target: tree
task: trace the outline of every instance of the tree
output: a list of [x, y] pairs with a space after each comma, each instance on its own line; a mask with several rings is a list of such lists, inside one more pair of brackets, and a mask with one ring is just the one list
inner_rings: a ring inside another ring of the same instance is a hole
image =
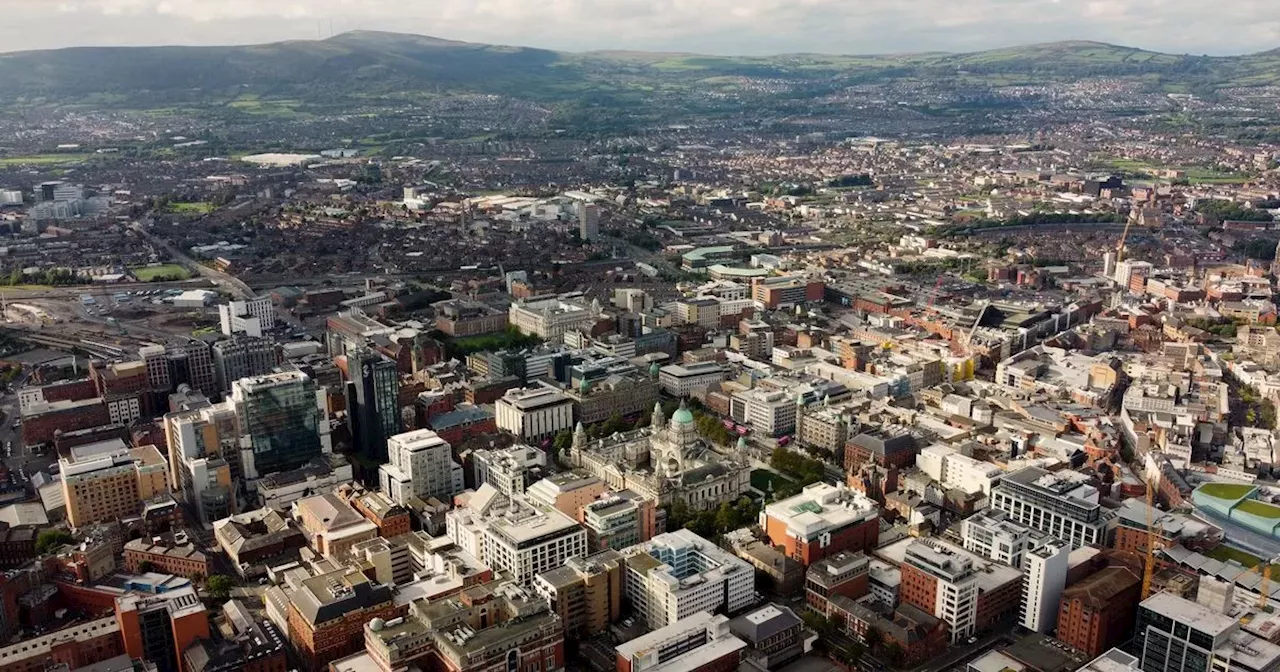
[[890, 641], [884, 648], [884, 656], [886, 661], [893, 667], [897, 668], [902, 667], [906, 660], [906, 654], [902, 646], [895, 641]]
[[138, 568], [139, 573], [148, 573], [154, 570], [154, 564], [148, 560], [144, 560], [139, 563]]
[[72, 535], [64, 530], [52, 529], [47, 529], [40, 532], [37, 537], [35, 549], [37, 553], [43, 554], [52, 550], [64, 544], [70, 543], [73, 539]]
[[715, 521], [717, 530], [721, 533], [727, 532], [738, 529], [742, 523], [737, 509], [728, 502], [722, 502], [716, 513]]
[[230, 577], [223, 575], [212, 575], [208, 579], [205, 585], [206, 590], [210, 596], [215, 599], [227, 599], [234, 584]]

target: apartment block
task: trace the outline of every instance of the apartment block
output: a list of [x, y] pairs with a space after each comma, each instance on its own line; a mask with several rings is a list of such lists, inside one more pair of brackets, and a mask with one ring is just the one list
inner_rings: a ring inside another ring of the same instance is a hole
[[454, 461], [451, 446], [434, 432], [425, 428], [392, 436], [387, 440], [388, 462], [379, 467], [379, 477], [381, 488], [395, 503], [403, 506], [412, 498], [427, 499], [433, 497], [445, 502], [464, 489], [464, 475], [462, 466]]
[[723, 611], [732, 613], [754, 603], [754, 571], [749, 564], [690, 531], [682, 529], [656, 536], [648, 542], [623, 550], [626, 567], [624, 579], [625, 595], [634, 613], [652, 628], [661, 628], [702, 611]]
[[1007, 475], [992, 491], [991, 503], [992, 508], [1008, 512], [1012, 520], [1068, 542], [1075, 548], [1086, 546], [1107, 546], [1115, 529], [1117, 513], [1101, 507], [1098, 490], [1085, 482], [1083, 475], [1073, 472], [1050, 472], [1037, 467], [1029, 467]]
[[584, 557], [569, 558], [563, 566], [538, 574], [534, 580], [533, 591], [547, 600], [553, 613], [559, 617], [564, 626], [566, 636], [583, 639], [587, 639], [606, 632], [611, 624], [619, 620], [622, 614], [624, 558], [618, 551], [607, 549]]
[[62, 490], [69, 524], [78, 528], [94, 523], [115, 521], [139, 515], [145, 502], [168, 495], [167, 465], [155, 446], [129, 448], [119, 439], [73, 447], [67, 456], [59, 460], [62, 477]]

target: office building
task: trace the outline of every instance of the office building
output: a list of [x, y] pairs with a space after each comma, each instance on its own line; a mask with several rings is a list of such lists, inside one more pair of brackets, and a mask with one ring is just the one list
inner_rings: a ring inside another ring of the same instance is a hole
[[348, 413], [351, 423], [351, 432], [358, 452], [377, 463], [384, 463], [387, 459], [387, 440], [401, 431], [401, 422], [399, 400], [400, 378], [395, 362], [377, 353], [366, 352], [358, 355], [349, 355], [348, 373], [354, 393], [348, 396]]
[[[526, 492], [530, 486], [541, 479], [547, 466], [547, 454], [540, 449], [520, 443], [505, 449], [478, 449], [470, 455], [471, 478], [467, 483], [475, 489], [487, 483], [495, 487], [505, 498]], [[531, 498], [541, 501], [571, 516], [576, 516], [576, 510], [559, 507], [554, 499], [540, 499], [530, 494]], [[574, 476], [568, 472], [562, 472], [556, 477], [569, 478]]]
[[791, 276], [777, 276], [757, 279], [753, 281], [752, 292], [754, 300], [768, 310], [787, 308], [809, 302], [822, 302], [824, 295], [825, 284], [820, 280], [811, 280], [803, 277]]
[[403, 506], [415, 497], [424, 500], [435, 498], [445, 503], [465, 488], [463, 467], [453, 460], [451, 446], [431, 430], [422, 429], [394, 435], [388, 440], [388, 462], [379, 467], [379, 480], [382, 491], [396, 503]]
[[941, 544], [922, 541], [912, 542], [907, 548], [901, 568], [901, 599], [943, 621], [947, 625], [952, 643], [962, 642], [976, 632], [978, 611], [979, 577], [971, 559]]
[[767, 505], [761, 514], [760, 523], [772, 545], [782, 547], [787, 556], [806, 566], [825, 557], [845, 551], [873, 552], [877, 546], [879, 534], [879, 509], [876, 503], [855, 490], [839, 485], [818, 483], [807, 486], [799, 495]]
[[621, 644], [616, 648], [617, 672], [724, 672], [738, 669], [741, 654], [748, 644], [730, 632], [729, 617], [707, 611], [700, 611]]
[[78, 670], [122, 655], [124, 651], [119, 625], [113, 616], [80, 623], [0, 648], [0, 668], [7, 672], [45, 672], [49, 670], [63, 669]]
[[234, 407], [241, 434], [241, 461], [245, 480], [256, 480], [267, 474], [296, 469], [330, 450], [328, 443], [328, 422], [325, 416], [326, 401], [323, 390], [317, 390], [313, 381], [301, 371], [288, 371], [238, 380], [233, 383], [229, 403]]
[[496, 426], [531, 444], [554, 437], [558, 432], [573, 428], [573, 401], [560, 391], [549, 387], [511, 389], [495, 402]]
[[212, 630], [213, 637], [209, 640], [200, 640], [182, 653], [187, 672], [283, 672], [289, 668], [285, 638], [275, 625], [265, 619], [256, 619], [240, 600], [229, 600], [223, 606]]
[[216, 342], [211, 346], [215, 373], [220, 391], [224, 393], [229, 391], [233, 382], [240, 379], [268, 374], [280, 363], [276, 344], [270, 340], [246, 335], [236, 335], [229, 339]]
[[263, 508], [237, 514], [213, 523], [214, 537], [219, 547], [242, 576], [254, 568], [261, 568], [270, 563], [280, 564], [297, 558], [299, 549], [306, 545], [307, 539], [291, 518], [286, 517], [281, 511], [269, 508]]
[[218, 398], [220, 393], [210, 345], [202, 340], [192, 340], [180, 345], [150, 345], [139, 348], [139, 356], [143, 361], [147, 372], [148, 382], [152, 390], [167, 392], [176, 391], [183, 383], [211, 398]]
[[818, 636], [806, 630], [804, 621], [790, 608], [772, 603], [733, 619], [729, 623], [730, 631], [749, 646], [743, 653], [743, 662], [749, 665], [748, 669], [761, 670], [776, 670], [806, 654]]
[[232, 301], [219, 307], [220, 326], [223, 335], [245, 334], [255, 337], [260, 337], [275, 326], [276, 318], [274, 306], [269, 295], [241, 301]]
[[934, 445], [922, 449], [916, 459], [916, 466], [947, 489], [956, 488], [970, 494], [981, 493], [989, 496], [992, 489], [1001, 479], [1004, 473], [999, 467], [994, 464], [972, 458], [944, 445]]
[[592, 203], [582, 202], [577, 203], [577, 213], [579, 228], [579, 236], [582, 241], [596, 241], [599, 237], [599, 223], [601, 211], [600, 206]]
[[734, 421], [749, 425], [756, 431], [768, 436], [781, 436], [794, 432], [797, 414], [796, 400], [785, 391], [771, 391], [758, 388], [733, 393], [730, 402], [730, 414]]
[[1065, 589], [1062, 594], [1058, 612], [1057, 639], [1094, 658], [1110, 648], [1128, 640], [1134, 620], [1135, 607], [1140, 599], [1141, 579], [1128, 568], [1113, 566], [1104, 568]]
[[182, 660], [182, 653], [196, 641], [210, 638], [210, 630], [207, 610], [193, 587], [187, 586], [156, 594], [127, 593], [116, 599], [115, 612], [125, 651], [131, 658], [147, 660], [155, 664], [159, 672], [187, 672]]
[[537, 336], [550, 343], [561, 343], [565, 333], [585, 328], [589, 331], [601, 314], [598, 306], [584, 304], [573, 300], [551, 297], [522, 300], [512, 304], [509, 310], [509, 323], [522, 333]]
[[573, 471], [567, 471], [550, 475], [529, 485], [526, 492], [529, 499], [555, 509], [566, 515], [576, 519], [584, 507], [595, 501], [607, 492], [608, 486], [598, 478]]
[[521, 585], [531, 586], [535, 575], [563, 565], [570, 558], [587, 555], [586, 531], [573, 519], [553, 509], [521, 503], [509, 509], [506, 515], [489, 519], [486, 523], [480, 559], [488, 564], [496, 571], [504, 572]]
[[129, 448], [119, 439], [72, 447], [68, 456], [59, 460], [62, 479], [62, 491], [69, 523], [76, 528], [96, 523], [117, 521], [139, 515], [146, 503], [168, 495], [167, 468], [163, 457], [155, 447], [150, 445], [137, 448]]
[[536, 593], [547, 600], [551, 609], [562, 621], [567, 638], [587, 639], [606, 632], [610, 625], [621, 618], [623, 601], [623, 557], [618, 551], [607, 549], [587, 556], [570, 558], [563, 566], [540, 573], [535, 577], [533, 587]]
[[184, 533], [170, 534], [170, 533], [133, 539], [125, 543], [122, 560], [124, 569], [135, 574], [142, 574], [144, 567], [150, 567], [149, 571], [171, 574], [195, 580], [211, 575], [209, 558], [191, 542]]
[[335, 561], [345, 558], [352, 547], [378, 536], [378, 526], [355, 510], [352, 505], [334, 493], [324, 493], [299, 500], [293, 504], [293, 516], [314, 550], [321, 555]]
[[1194, 602], [1166, 593], [1157, 593], [1138, 604], [1136, 628], [1132, 649], [1138, 655], [1141, 672], [1207, 672], [1214, 670], [1232, 672], [1274, 672], [1280, 668], [1280, 646], [1244, 631], [1239, 620], [1210, 610]]
[[435, 325], [438, 330], [454, 339], [502, 331], [508, 325], [508, 316], [506, 312], [494, 308], [484, 303], [462, 299], [452, 299], [431, 304], [436, 312]]
[[364, 626], [374, 619], [389, 621], [407, 615], [407, 605], [396, 604], [394, 585], [373, 582], [356, 568], [343, 568], [302, 580], [296, 589], [286, 591], [287, 605], [287, 634], [307, 671], [317, 672], [333, 661], [356, 653], [364, 648]]
[[673, 364], [661, 367], [659, 371], [659, 383], [664, 392], [672, 396], [682, 398], [687, 397], [704, 398], [708, 389], [721, 383], [728, 377], [730, 371], [722, 364], [713, 360], [688, 364]]
[[870, 594], [870, 574], [871, 562], [863, 552], [841, 552], [829, 556], [808, 566], [805, 575], [805, 593], [806, 603], [818, 613], [829, 614], [831, 599], [838, 595], [856, 600]]
[[617, 493], [606, 493], [599, 499], [580, 508], [580, 519], [587, 532], [588, 549], [593, 552], [608, 549], [622, 549], [650, 540], [653, 531], [654, 503], [641, 498], [633, 492], [625, 490]]
[[624, 591], [633, 613], [654, 629], [661, 628], [702, 611], [720, 611], [733, 613], [754, 603], [754, 571], [751, 565], [686, 529], [660, 534], [648, 542], [622, 550], [625, 561]]
[[1070, 545], [1057, 539], [1049, 543], [1029, 551], [1025, 555], [1021, 567], [1024, 573], [1024, 580], [1020, 617], [1020, 624], [1029, 630], [1044, 633], [1056, 628], [1060, 601], [1066, 582], [1069, 566]]
[[1007, 512], [1012, 520], [1068, 542], [1075, 548], [1086, 546], [1107, 546], [1116, 525], [1117, 513], [1101, 507], [1098, 490], [1084, 481], [1086, 477], [1074, 471], [1052, 472], [1036, 467], [1029, 467], [1005, 476], [992, 490], [991, 502], [992, 508]]

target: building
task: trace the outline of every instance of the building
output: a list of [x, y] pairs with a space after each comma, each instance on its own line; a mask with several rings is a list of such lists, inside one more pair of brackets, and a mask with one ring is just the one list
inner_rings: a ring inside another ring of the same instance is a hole
[[124, 544], [123, 560], [125, 569], [130, 572], [141, 573], [152, 571], [180, 576], [190, 579], [207, 577], [211, 575], [210, 564], [207, 556], [193, 545], [182, 532], [176, 539], [173, 535], [163, 535], [130, 540]]
[[297, 588], [288, 591], [287, 634], [307, 671], [318, 672], [330, 662], [356, 653], [363, 648], [365, 626], [374, 619], [389, 621], [407, 615], [407, 605], [400, 605], [394, 600], [395, 587], [390, 584], [373, 582], [357, 569], [343, 568], [302, 580]]
[[738, 669], [741, 654], [747, 646], [746, 642], [732, 634], [727, 616], [700, 611], [616, 646], [617, 672], [732, 672]]
[[1280, 646], [1244, 631], [1239, 620], [1213, 611], [1194, 602], [1166, 593], [1158, 593], [1141, 602], [1137, 609], [1136, 630], [1133, 645], [1134, 652], [1139, 654], [1139, 667], [1144, 672], [1200, 672], [1210, 670], [1225, 670], [1245, 672], [1274, 672], [1280, 668]]
[[751, 665], [751, 669], [763, 672], [780, 668], [808, 652], [816, 636], [806, 632], [805, 623], [789, 607], [773, 604], [768, 604], [758, 609], [729, 621], [730, 632], [747, 643], [748, 648], [743, 652], [743, 660]]
[[649, 540], [653, 536], [655, 509], [652, 501], [641, 498], [633, 492], [625, 490], [618, 493], [606, 493], [599, 499], [580, 508], [580, 522], [587, 532], [588, 549], [593, 552], [608, 549], [620, 550]]
[[730, 416], [738, 423], [750, 425], [754, 430], [769, 436], [782, 436], [793, 432], [796, 426], [797, 408], [796, 400], [783, 391], [770, 391], [758, 388], [733, 393], [730, 399]]
[[981, 493], [989, 496], [992, 489], [1001, 479], [1004, 473], [997, 465], [988, 462], [977, 460], [945, 445], [933, 445], [922, 449], [916, 459], [916, 466], [947, 489], [956, 488], [970, 494]]
[[[493, 486], [504, 496], [509, 497], [528, 491], [529, 487], [541, 479], [547, 465], [547, 454], [541, 450], [528, 445], [516, 444], [506, 449], [478, 449], [470, 455], [471, 478], [468, 484], [477, 488], [487, 483]], [[577, 509], [560, 505], [559, 495], [565, 494], [556, 490], [551, 498], [541, 498], [530, 492], [531, 498], [551, 506], [572, 517], [577, 515]], [[567, 488], [583, 480], [570, 472], [560, 472], [552, 485]], [[595, 496], [599, 492], [583, 494], [584, 502]]]
[[252, 568], [260, 568], [267, 564], [277, 561], [281, 564], [298, 556], [298, 550], [307, 545], [307, 537], [291, 520], [275, 509], [263, 508], [238, 514], [215, 522], [213, 526], [215, 538], [220, 548], [242, 576], [250, 572]]
[[314, 459], [303, 466], [296, 469], [268, 474], [255, 483], [257, 506], [286, 511], [295, 502], [313, 493], [333, 491], [339, 486], [351, 483], [354, 479], [354, 470], [349, 460], [342, 454], [327, 453]]
[[351, 432], [358, 452], [377, 463], [385, 462], [388, 458], [387, 440], [401, 431], [401, 419], [399, 399], [400, 377], [396, 362], [378, 353], [364, 352], [357, 354], [350, 354], [347, 372], [354, 393], [348, 396], [348, 414], [351, 424]]
[[818, 483], [807, 486], [799, 495], [767, 505], [760, 515], [760, 524], [771, 544], [783, 547], [786, 555], [806, 566], [842, 551], [856, 551], [871, 552], [877, 547], [879, 533], [879, 509], [875, 502], [856, 491], [841, 485]]
[[1140, 598], [1141, 579], [1128, 568], [1114, 566], [1104, 568], [1065, 589], [1062, 594], [1057, 623], [1057, 639], [1094, 658], [1113, 646], [1128, 641], [1134, 619], [1136, 606]]
[[1044, 633], [1056, 628], [1061, 596], [1065, 587], [1069, 566], [1070, 544], [1057, 540], [1026, 552], [1021, 567], [1024, 573], [1023, 594], [1020, 615], [1020, 624], [1029, 630]]
[[566, 636], [584, 640], [606, 632], [610, 625], [621, 618], [623, 601], [623, 582], [624, 560], [618, 551], [607, 549], [587, 556], [570, 558], [563, 566], [540, 573], [535, 577], [533, 587], [536, 593], [547, 600], [551, 609], [561, 620]]
[[384, 538], [389, 538], [410, 533], [411, 529], [411, 518], [410, 511], [405, 507], [395, 503], [384, 491], [371, 491], [352, 497], [350, 501], [353, 508], [376, 526], [378, 530], [378, 535]]
[[594, 203], [580, 202], [577, 205], [577, 214], [579, 226], [579, 238], [583, 241], [596, 241], [599, 237], [599, 224], [601, 208]]
[[793, 276], [779, 276], [756, 279], [753, 283], [752, 291], [754, 300], [768, 310], [787, 308], [809, 302], [821, 302], [824, 297], [825, 286], [822, 281]]
[[218, 306], [221, 331], [224, 335], [230, 336], [242, 333], [261, 338], [264, 331], [268, 331], [275, 327], [276, 319], [274, 304], [269, 296], [262, 296], [240, 301], [234, 301]]
[[1116, 524], [1117, 514], [1101, 506], [1099, 491], [1084, 481], [1085, 477], [1076, 471], [1050, 472], [1037, 467], [1029, 467], [1007, 475], [992, 489], [991, 504], [992, 508], [1007, 512], [1012, 520], [1068, 542], [1075, 548], [1086, 546], [1108, 546]]
[[624, 593], [633, 613], [654, 629], [661, 628], [702, 611], [719, 611], [733, 613], [754, 603], [754, 570], [749, 564], [686, 529], [657, 535], [649, 541], [621, 551], [625, 560]]
[[952, 644], [961, 642], [976, 633], [979, 585], [978, 576], [972, 560], [942, 545], [918, 541], [908, 545], [902, 567], [901, 599], [946, 623]]
[[69, 432], [103, 426], [111, 423], [111, 413], [105, 400], [99, 397], [93, 397], [80, 400], [65, 400], [33, 404], [22, 411], [21, 435], [23, 444], [29, 448], [51, 444], [56, 431]]
[[655, 403], [650, 425], [640, 430], [589, 441], [581, 428], [575, 432], [569, 460], [574, 466], [601, 480], [613, 491], [630, 490], [660, 506], [679, 501], [696, 510], [712, 509], [724, 502], [735, 502], [749, 490], [750, 468], [747, 464], [720, 455], [698, 436], [693, 413], [682, 405], [667, 422], [660, 405]]
[[[605, 483], [598, 478], [571, 471], [567, 471], [551, 475], [528, 486], [526, 493], [530, 499], [557, 510], [566, 515], [576, 519], [580, 518], [583, 509], [607, 494], [608, 488]], [[489, 482], [494, 480], [491, 474]]]
[[194, 588], [189, 586], [155, 594], [127, 593], [116, 599], [115, 613], [126, 654], [135, 659], [145, 659], [155, 664], [159, 672], [188, 672], [182, 662], [182, 653], [198, 640], [210, 638], [208, 613]]
[[482, 552], [480, 558], [495, 570], [503, 572], [522, 585], [531, 586], [535, 575], [563, 565], [569, 558], [586, 555], [587, 551], [586, 531], [573, 519], [553, 509], [524, 503], [511, 507], [503, 516], [488, 519], [482, 541]]
[[831, 555], [810, 565], [805, 574], [805, 593], [806, 603], [818, 613], [826, 614], [830, 613], [830, 601], [834, 596], [839, 595], [856, 600], [870, 594], [870, 560], [864, 553], [844, 551]]
[[234, 408], [231, 404], [211, 405], [204, 399], [201, 406], [164, 415], [163, 424], [168, 449], [169, 481], [176, 498], [186, 503], [203, 525], [210, 525], [214, 521], [231, 515], [239, 509], [239, 501], [244, 495], [237, 486], [243, 479], [240, 446], [240, 431]]
[[894, 466], [902, 471], [915, 464], [918, 449], [915, 437], [907, 432], [893, 432], [875, 431], [861, 433], [852, 438], [845, 447], [844, 462], [846, 472], [855, 472], [864, 463], [869, 462], [882, 467]]
[[344, 558], [353, 546], [378, 536], [378, 526], [358, 512], [346, 501], [334, 493], [326, 493], [302, 499], [294, 504], [294, 516], [312, 548], [319, 554], [336, 561]]
[[498, 428], [510, 432], [526, 442], [533, 443], [553, 437], [558, 433], [573, 428], [573, 401], [557, 389], [547, 387], [509, 389], [495, 404], [496, 423]]
[[846, 410], [836, 407], [824, 405], [811, 408], [802, 406], [797, 408], [796, 439], [801, 445], [819, 448], [837, 454], [847, 443], [850, 423], [851, 419]]
[[503, 331], [508, 323], [508, 314], [481, 302], [462, 299], [452, 299], [431, 304], [436, 312], [435, 325], [438, 330], [454, 339]]
[[256, 480], [266, 474], [296, 469], [329, 451], [325, 395], [306, 374], [299, 371], [288, 371], [234, 381], [229, 402], [234, 407], [241, 434], [241, 460], [244, 476], [247, 480]]
[[673, 364], [661, 367], [659, 371], [659, 383], [663, 391], [672, 396], [680, 398], [688, 397], [703, 398], [710, 387], [717, 386], [728, 377], [730, 371], [723, 365], [715, 360], [688, 364]]
[[590, 330], [600, 315], [600, 310], [597, 304], [587, 305], [572, 300], [553, 297], [548, 298], [524, 299], [512, 304], [509, 310], [509, 323], [524, 334], [537, 336], [550, 343], [561, 343], [565, 333], [582, 329]]
[[624, 372], [610, 375], [593, 382], [583, 378], [577, 388], [566, 389], [565, 394], [573, 401], [575, 421], [584, 424], [602, 423], [614, 417], [625, 417], [642, 413], [658, 402], [659, 387], [656, 381], [636, 373]]
[[76, 528], [95, 523], [115, 521], [139, 515], [145, 503], [168, 495], [167, 470], [164, 459], [153, 445], [130, 449], [119, 439], [71, 448], [68, 457], [59, 459], [63, 495], [69, 524]]
[[387, 442], [388, 452], [388, 462], [380, 466], [378, 471], [381, 488], [395, 503], [404, 506], [415, 497], [424, 500], [431, 498], [447, 501], [465, 488], [463, 467], [453, 460], [452, 447], [431, 430], [422, 429], [391, 436]]
[[245, 378], [265, 375], [272, 372], [279, 363], [279, 355], [275, 343], [267, 339], [246, 335], [236, 335], [229, 339], [216, 342], [212, 346], [212, 356], [219, 389], [224, 393], [230, 391], [233, 382]]
[[7, 672], [41, 672], [58, 669], [57, 665], [63, 665], [67, 669], [76, 670], [123, 655], [124, 649], [120, 626], [114, 616], [81, 623], [0, 648], [0, 668]]
[[198, 641], [182, 653], [186, 672], [286, 672], [289, 668], [285, 638], [275, 625], [266, 619], [256, 620], [240, 600], [230, 600], [223, 605], [211, 639]]

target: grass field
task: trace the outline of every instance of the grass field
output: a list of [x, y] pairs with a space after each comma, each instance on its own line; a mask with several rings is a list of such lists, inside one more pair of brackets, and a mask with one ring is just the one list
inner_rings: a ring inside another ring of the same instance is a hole
[[130, 271], [139, 281], [145, 282], [149, 282], [159, 277], [165, 277], [181, 279], [186, 279], [190, 277], [190, 273], [186, 269], [179, 265], [175, 264], [167, 264], [159, 266], [154, 266], [131, 268]]
[[[1204, 554], [1208, 557], [1225, 562], [1233, 560], [1242, 565], [1251, 568], [1255, 567], [1261, 563], [1261, 559], [1256, 556], [1224, 544], [1219, 546]], [[1273, 577], [1280, 577], [1280, 565], [1274, 564], [1271, 567], [1271, 572]]]
[[79, 163], [88, 158], [89, 154], [57, 153], [55, 154], [44, 154], [0, 157], [0, 167], [7, 167], [27, 165], [55, 165], [65, 163]]
[[1234, 500], [1243, 497], [1253, 490], [1255, 486], [1242, 484], [1214, 482], [1216, 483], [1207, 483], [1199, 487], [1200, 492], [1211, 497], [1227, 500]]
[[777, 491], [780, 487], [787, 486], [794, 486], [795, 482], [781, 475], [766, 469], [756, 469], [751, 472], [750, 479], [750, 484], [752, 488], [764, 493], [770, 492], [769, 485], [772, 484], [773, 491]]
[[214, 204], [207, 202], [190, 202], [186, 203], [168, 203], [167, 210], [172, 213], [183, 214], [208, 214], [217, 208]]

